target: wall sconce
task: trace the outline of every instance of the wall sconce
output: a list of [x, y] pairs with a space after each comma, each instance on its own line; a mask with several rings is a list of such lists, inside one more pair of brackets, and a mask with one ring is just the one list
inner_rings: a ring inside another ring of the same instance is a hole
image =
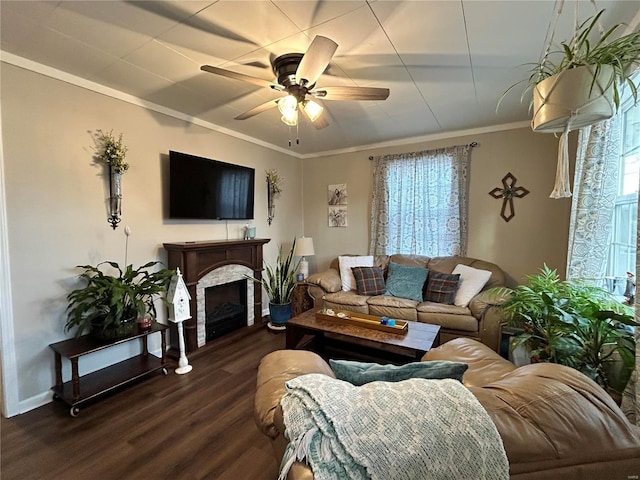
[[98, 129], [94, 136], [98, 153], [94, 158], [99, 162], [108, 166], [109, 180], [108, 215], [107, 221], [115, 231], [121, 219], [122, 188], [121, 184], [122, 176], [129, 168], [129, 164], [125, 162], [125, 159], [128, 148], [124, 145], [122, 133], [115, 137], [112, 130], [107, 133]]
[[280, 184], [284, 177], [280, 177], [276, 169], [266, 171], [267, 192], [268, 202], [267, 204], [268, 208], [268, 224], [271, 225], [272, 221], [275, 216], [275, 199], [281, 192]]
[[114, 230], [116, 229], [121, 220], [121, 211], [122, 195], [121, 184], [122, 174], [115, 171], [111, 166], [109, 168], [110, 180], [109, 213], [108, 222]]

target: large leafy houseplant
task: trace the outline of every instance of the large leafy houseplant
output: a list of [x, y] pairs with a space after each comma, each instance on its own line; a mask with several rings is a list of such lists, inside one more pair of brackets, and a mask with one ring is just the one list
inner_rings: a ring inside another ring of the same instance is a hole
[[544, 265], [539, 274], [527, 276], [528, 283], [512, 289], [500, 289], [508, 298], [500, 307], [507, 315], [512, 325], [521, 328], [523, 333], [517, 336], [512, 344], [512, 349], [522, 344], [526, 347], [532, 360], [557, 363], [576, 368], [597, 382], [615, 397], [622, 393], [635, 366], [635, 343], [633, 333], [629, 326], [637, 326], [632, 317], [632, 310], [619, 302], [605, 290], [582, 281], [561, 280], [556, 271]]
[[[175, 272], [165, 268], [155, 271], [150, 270], [161, 262], [153, 261], [136, 268], [129, 264], [124, 270], [115, 262], [105, 261], [96, 266], [84, 265], [77, 267], [83, 269], [80, 278], [86, 282], [86, 286], [72, 291], [68, 296], [68, 314], [65, 330], [77, 328], [76, 337], [89, 330], [92, 336], [102, 339], [113, 339], [127, 334], [135, 327], [137, 317], [148, 314], [154, 321], [157, 313], [154, 302], [166, 289]], [[109, 266], [117, 271], [117, 276], [106, 274], [100, 269], [104, 266]]]

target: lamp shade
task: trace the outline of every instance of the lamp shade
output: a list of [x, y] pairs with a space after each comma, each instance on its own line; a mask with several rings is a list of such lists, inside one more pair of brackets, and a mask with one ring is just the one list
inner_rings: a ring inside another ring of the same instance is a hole
[[315, 254], [313, 242], [312, 238], [308, 237], [298, 237], [296, 241], [294, 252], [294, 256], [304, 257], [307, 256], [311, 256]]

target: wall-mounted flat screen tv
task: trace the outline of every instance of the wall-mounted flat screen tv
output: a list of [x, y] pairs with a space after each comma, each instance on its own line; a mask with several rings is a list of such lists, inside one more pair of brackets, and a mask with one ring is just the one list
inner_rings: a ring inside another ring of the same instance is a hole
[[214, 219], [218, 220], [237, 219], [254, 219], [254, 195], [255, 169], [178, 152], [170, 151], [169, 158], [170, 163], [169, 186], [169, 217], [175, 219]]

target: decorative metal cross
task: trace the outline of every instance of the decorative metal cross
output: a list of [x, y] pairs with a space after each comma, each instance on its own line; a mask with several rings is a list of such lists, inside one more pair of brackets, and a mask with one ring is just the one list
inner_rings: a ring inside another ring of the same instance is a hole
[[514, 205], [513, 202], [513, 198], [522, 198], [531, 192], [523, 187], [515, 187], [517, 180], [510, 172], [502, 178], [503, 189], [497, 187], [490, 191], [488, 194], [497, 199], [503, 199], [502, 209], [500, 216], [508, 223], [515, 215]]

